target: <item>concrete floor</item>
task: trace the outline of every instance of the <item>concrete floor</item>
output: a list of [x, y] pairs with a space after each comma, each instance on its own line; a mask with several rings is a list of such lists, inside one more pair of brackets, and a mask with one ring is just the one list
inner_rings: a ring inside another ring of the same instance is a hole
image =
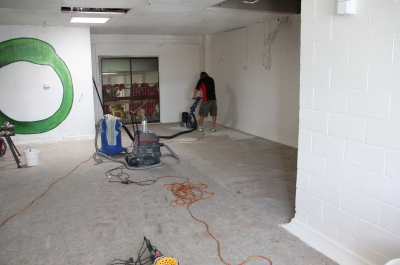
[[[207, 233], [204, 225], [192, 219], [186, 208], [172, 208], [169, 203], [175, 198], [162, 184], [178, 182], [178, 178], [163, 179], [149, 186], [126, 185], [108, 182], [104, 172], [121, 165], [108, 160], [98, 165], [91, 157], [94, 151], [93, 140], [70, 141], [24, 144], [15, 143], [22, 154], [27, 146], [40, 150], [40, 165], [26, 168], [25, 156], [21, 156], [22, 168], [17, 168], [10, 151], [0, 159], [0, 224], [9, 216], [19, 211], [47, 189], [52, 182], [67, 174], [82, 162], [89, 159], [67, 177], [54, 184], [49, 191], [29, 208], [7, 222], [0, 229], [0, 264], [107, 264], [117, 258], [125, 260], [136, 257], [145, 235], [163, 254], [172, 256], [180, 260], [180, 264], [205, 265], [223, 264], [218, 256], [216, 243]], [[296, 149], [226, 128], [218, 125], [216, 133], [207, 130], [203, 133], [195, 132], [165, 141], [180, 158], [179, 162], [170, 156], [162, 158], [164, 164], [158, 168], [142, 171], [123, 170], [135, 181], [154, 179], [160, 176], [186, 176], [192, 181], [200, 181], [208, 185], [207, 191], [214, 192], [213, 197], [193, 204], [190, 208], [195, 216], [207, 222], [211, 231], [221, 244], [221, 255], [228, 264], [239, 264], [252, 255], [267, 256], [275, 264], [336, 264], [279, 226], [290, 221], [294, 214], [296, 179]], [[183, 129], [178, 123], [170, 124], [150, 124], [148, 128], [160, 135], [171, 135]], [[248, 262], [249, 265], [270, 264], [265, 260], [255, 259]], [[131, 144], [129, 137], [123, 132], [123, 147]], [[164, 154], [169, 152], [163, 147]]]

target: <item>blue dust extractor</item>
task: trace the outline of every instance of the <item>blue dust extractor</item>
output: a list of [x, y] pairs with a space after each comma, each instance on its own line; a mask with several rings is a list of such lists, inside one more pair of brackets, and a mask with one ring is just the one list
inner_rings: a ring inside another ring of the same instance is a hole
[[[122, 125], [114, 116], [110, 115], [104, 115], [103, 120], [102, 118], [101, 140], [101, 148], [99, 148], [99, 151], [105, 154], [110, 155], [119, 153], [128, 151], [127, 150], [127, 149], [122, 147], [121, 137], [121, 133], [120, 128]], [[115, 124], [112, 129], [107, 127], [107, 124]]]

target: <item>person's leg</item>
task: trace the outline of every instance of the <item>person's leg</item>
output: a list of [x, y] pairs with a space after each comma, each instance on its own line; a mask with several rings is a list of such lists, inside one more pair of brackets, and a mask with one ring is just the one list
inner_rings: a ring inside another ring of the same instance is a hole
[[202, 116], [200, 116], [199, 119], [199, 127], [203, 128], [202, 127], [204, 121], [204, 117]]
[[212, 101], [212, 105], [210, 109], [210, 113], [212, 117], [212, 127], [211, 131], [214, 132], [216, 131], [215, 126], [216, 128], [217, 111], [217, 102], [218, 101], [214, 100]]
[[211, 105], [211, 101], [202, 101], [201, 106], [200, 104], [199, 114], [199, 118], [198, 131], [202, 131], [203, 126], [204, 118], [207, 117], [210, 110]]

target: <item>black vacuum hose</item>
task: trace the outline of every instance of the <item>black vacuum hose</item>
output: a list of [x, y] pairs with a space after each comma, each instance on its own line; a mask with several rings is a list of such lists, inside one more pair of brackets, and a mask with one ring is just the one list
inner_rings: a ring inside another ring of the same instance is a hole
[[[126, 132], [129, 136], [129, 137], [132, 141], [133, 142], [134, 142], [134, 138], [127, 127], [123, 124], [121, 122], [122, 126]], [[134, 127], [134, 124], [133, 125]]]
[[193, 129], [181, 132], [178, 133], [170, 136], [158, 136], [159, 140], [160, 138], [163, 139], [171, 139], [181, 135], [184, 134], [192, 132], [197, 129], [197, 122], [196, 118], [194, 114], [190, 114], [191, 117], [193, 117], [194, 123], [193, 122], [194, 126]]

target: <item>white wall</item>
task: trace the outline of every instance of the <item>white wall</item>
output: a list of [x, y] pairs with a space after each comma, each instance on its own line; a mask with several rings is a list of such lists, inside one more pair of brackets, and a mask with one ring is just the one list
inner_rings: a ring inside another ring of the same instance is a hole
[[[299, 110], [300, 42], [300, 15], [292, 17], [279, 33], [271, 47], [272, 66], [268, 71], [263, 65], [263, 54], [265, 50], [264, 41], [270, 31], [274, 30], [279, 22], [275, 20], [232, 31], [211, 35], [210, 75], [215, 79], [218, 104], [218, 116], [217, 123], [277, 142], [295, 147], [297, 147]], [[248, 58], [249, 64], [247, 71], [241, 65], [242, 58]], [[218, 65], [222, 59], [222, 68]]]
[[[180, 122], [182, 112], [188, 111], [193, 102], [192, 98], [194, 89], [199, 77], [201, 64], [200, 56], [201, 52], [201, 37], [197, 36], [152, 36], [130, 35], [91, 35], [92, 49], [92, 61], [96, 63], [93, 67], [93, 72], [98, 88], [101, 89], [99, 75], [98, 56], [153, 57], [159, 57], [160, 106], [161, 122]], [[103, 115], [97, 99], [95, 102], [96, 121]]]
[[356, 15], [350, 16], [336, 16], [336, 0], [302, 0], [301, 46], [301, 73], [300, 120], [296, 206], [296, 215], [287, 228], [310, 244], [342, 264], [383, 264], [391, 259], [400, 257], [400, 43], [400, 1], [391, 0], [357, 1]]
[[[14, 137], [16, 141], [29, 141], [72, 138], [85, 138], [94, 136], [93, 96], [91, 78], [90, 35], [89, 28], [36, 27], [30, 26], [0, 26], [0, 41], [23, 37], [39, 39], [48, 43], [53, 46], [57, 54], [66, 64], [71, 74], [74, 91], [73, 105], [68, 117], [57, 127], [47, 132], [38, 134], [21, 134]], [[42, 66], [27, 62], [16, 62], [7, 66], [0, 68], [0, 108], [9, 117], [19, 121], [35, 121], [50, 117], [59, 108], [63, 94], [63, 88], [57, 73], [49, 66]], [[51, 88], [44, 88], [44, 83], [49, 83]]]

